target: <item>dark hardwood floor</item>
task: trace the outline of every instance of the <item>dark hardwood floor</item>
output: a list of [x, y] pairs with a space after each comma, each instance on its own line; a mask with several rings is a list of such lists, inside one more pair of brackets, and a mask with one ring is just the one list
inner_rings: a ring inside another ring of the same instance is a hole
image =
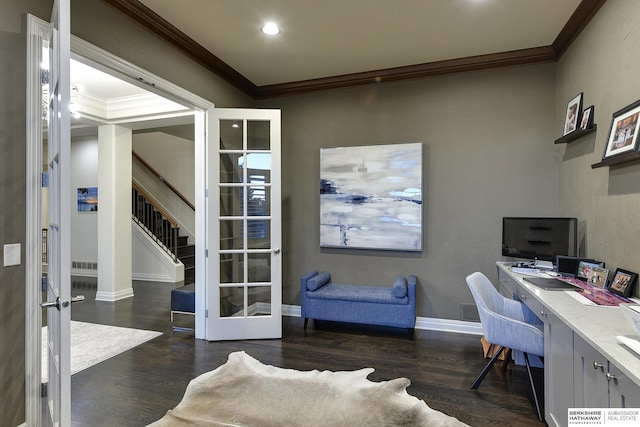
[[[479, 336], [417, 330], [414, 339], [409, 341], [406, 330], [400, 329], [311, 321], [305, 332], [301, 318], [283, 318], [283, 339], [221, 342], [207, 342], [195, 339], [192, 332], [172, 332], [169, 321], [170, 291], [175, 285], [152, 282], [134, 282], [135, 297], [114, 303], [95, 302], [95, 280], [76, 277], [72, 293], [86, 295], [86, 302], [73, 305], [72, 320], [161, 331], [161, 336], [72, 376], [72, 420], [74, 426], [143, 426], [160, 418], [180, 401], [190, 379], [224, 364], [230, 352], [242, 350], [265, 364], [301, 370], [352, 370], [367, 367], [375, 368], [369, 379], [376, 382], [405, 376], [412, 381], [407, 393], [424, 400], [431, 407], [451, 415], [472, 426], [545, 426], [536, 417], [525, 368], [512, 365], [503, 374], [500, 362], [495, 365], [478, 390], [471, 390], [470, 385], [485, 365]], [[534, 369], [536, 383], [542, 391], [542, 370]]]

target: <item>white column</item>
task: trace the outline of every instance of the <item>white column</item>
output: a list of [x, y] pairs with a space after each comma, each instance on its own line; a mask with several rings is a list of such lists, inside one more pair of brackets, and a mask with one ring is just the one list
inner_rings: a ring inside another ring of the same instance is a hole
[[132, 281], [131, 203], [132, 163], [131, 159], [132, 145], [132, 133], [130, 129], [113, 125], [107, 125], [98, 127], [98, 155], [99, 159], [98, 174], [98, 278], [96, 300], [103, 301], [116, 301], [133, 296]]

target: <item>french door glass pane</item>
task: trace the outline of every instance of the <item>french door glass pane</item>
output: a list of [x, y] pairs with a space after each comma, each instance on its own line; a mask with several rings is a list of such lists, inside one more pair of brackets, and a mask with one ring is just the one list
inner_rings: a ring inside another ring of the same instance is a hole
[[267, 316], [271, 315], [271, 288], [266, 286], [261, 286], [257, 287], [253, 287], [249, 288], [247, 298], [248, 296], [248, 313], [253, 316]]
[[252, 283], [255, 282], [271, 282], [271, 253], [248, 253], [248, 282]]
[[247, 150], [270, 150], [270, 121], [247, 120]]
[[270, 248], [271, 241], [270, 232], [271, 221], [267, 219], [262, 219], [258, 220], [247, 220], [248, 241], [248, 249], [266, 249]]
[[220, 220], [220, 250], [233, 250], [244, 249], [243, 228], [243, 220]]
[[242, 168], [244, 157], [242, 153], [220, 153], [220, 183], [243, 183], [243, 170]]
[[240, 283], [244, 282], [244, 270], [243, 266], [244, 254], [232, 253], [234, 254], [220, 254], [220, 283]]
[[243, 126], [244, 128], [243, 120], [220, 120], [220, 150], [243, 150]]
[[244, 316], [244, 287], [222, 287], [220, 290], [220, 317], [227, 317]]
[[272, 161], [271, 154], [263, 152], [253, 152], [247, 154], [247, 165], [248, 163], [247, 179], [248, 183], [267, 183], [272, 182], [270, 178], [272, 166]]
[[270, 188], [265, 186], [248, 186], [248, 193], [249, 197], [247, 209], [247, 216], [270, 216], [270, 201], [269, 194]]
[[224, 217], [237, 216], [241, 216], [244, 214], [243, 210], [244, 200], [244, 187], [220, 187], [220, 216]]

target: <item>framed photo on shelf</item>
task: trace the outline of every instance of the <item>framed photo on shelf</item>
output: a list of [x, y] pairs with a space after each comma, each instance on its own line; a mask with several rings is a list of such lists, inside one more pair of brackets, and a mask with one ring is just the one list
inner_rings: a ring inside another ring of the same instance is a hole
[[604, 268], [596, 267], [592, 267], [589, 272], [587, 283], [602, 288], [606, 287], [608, 282], [608, 278], [609, 270]]
[[618, 268], [615, 272], [610, 284], [609, 283], [608, 289], [612, 292], [625, 297], [629, 296], [638, 278], [638, 274], [633, 272], [628, 271]]
[[640, 122], [640, 100], [614, 113], [612, 119], [611, 125], [607, 142], [603, 155], [603, 159], [627, 152], [638, 150], [638, 133]]
[[569, 134], [577, 129], [578, 121], [581, 115], [582, 103], [582, 92], [568, 102], [566, 116], [565, 120], [563, 136]]
[[591, 128], [593, 125], [594, 118], [593, 120], [594, 112], [594, 107], [593, 105], [583, 110], [580, 123], [580, 129], [585, 130]]

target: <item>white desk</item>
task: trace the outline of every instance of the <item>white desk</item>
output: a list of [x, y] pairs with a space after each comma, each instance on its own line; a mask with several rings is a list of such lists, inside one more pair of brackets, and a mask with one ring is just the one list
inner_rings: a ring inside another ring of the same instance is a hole
[[503, 295], [510, 297], [517, 295], [545, 324], [545, 418], [549, 426], [564, 426], [568, 425], [567, 408], [573, 408], [640, 407], [640, 356], [618, 342], [616, 336], [621, 335], [638, 336], [619, 308], [585, 304], [570, 294], [576, 291], [546, 291], [523, 280], [524, 275], [512, 272], [508, 263], [498, 262], [499, 289]]

